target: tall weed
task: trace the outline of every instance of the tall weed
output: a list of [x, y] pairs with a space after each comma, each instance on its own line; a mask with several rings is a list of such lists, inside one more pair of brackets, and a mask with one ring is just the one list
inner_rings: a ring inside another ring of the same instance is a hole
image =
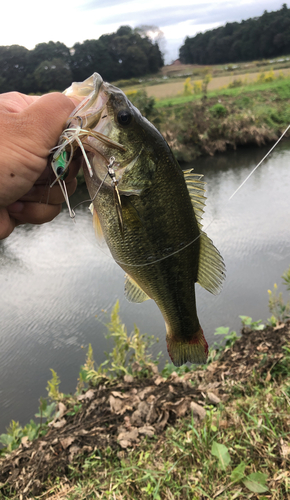
[[[150, 352], [150, 348], [159, 339], [146, 334], [142, 334], [135, 324], [133, 332], [129, 335], [125, 326], [121, 321], [119, 314], [119, 301], [117, 301], [111, 313], [110, 321], [106, 325], [108, 332], [104, 337], [113, 339], [114, 343], [114, 347], [110, 353], [105, 353], [107, 359], [96, 368], [93, 356], [93, 350], [90, 344], [85, 365], [81, 369], [79, 379], [79, 390], [86, 382], [96, 386], [103, 380], [133, 374], [141, 373], [145, 375], [148, 368], [152, 363], [152, 358]], [[161, 353], [154, 362], [157, 364]]]
[[[278, 292], [278, 287], [275, 282], [273, 291], [268, 290], [268, 306], [270, 311], [272, 315], [268, 320], [271, 326], [276, 326], [290, 319], [290, 299], [285, 304], [282, 292]], [[282, 276], [283, 283], [286, 287], [287, 291], [290, 291], [290, 267], [286, 270]]]

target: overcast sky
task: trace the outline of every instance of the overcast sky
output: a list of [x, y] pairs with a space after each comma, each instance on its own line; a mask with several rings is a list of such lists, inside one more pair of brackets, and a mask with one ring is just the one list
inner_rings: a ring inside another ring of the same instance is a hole
[[262, 15], [265, 10], [271, 11], [280, 10], [284, 0], [242, 0], [238, 3], [231, 0], [166, 0], [50, 0], [43, 2], [32, 0], [6, 0], [2, 7], [0, 38], [0, 45], [6, 45], [19, 44], [31, 49], [38, 43], [52, 41], [60, 41], [71, 47], [77, 42], [81, 42], [87, 39], [98, 39], [102, 34], [115, 32], [120, 25], [129, 25], [134, 28], [143, 24], [157, 26], [163, 31], [165, 39], [162, 49], [165, 54], [165, 60], [167, 64], [178, 57], [178, 49], [183, 43], [186, 36], [193, 36], [198, 33], [223, 25], [227, 22], [238, 21]]

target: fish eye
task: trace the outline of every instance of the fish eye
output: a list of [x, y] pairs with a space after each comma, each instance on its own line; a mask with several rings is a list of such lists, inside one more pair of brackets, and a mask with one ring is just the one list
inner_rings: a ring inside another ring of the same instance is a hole
[[118, 112], [117, 119], [119, 124], [125, 126], [129, 125], [131, 122], [132, 118], [132, 114], [127, 110], [122, 110]]

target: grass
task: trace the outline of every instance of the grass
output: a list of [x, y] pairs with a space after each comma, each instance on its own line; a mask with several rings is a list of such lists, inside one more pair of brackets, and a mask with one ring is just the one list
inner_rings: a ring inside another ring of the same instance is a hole
[[[260, 500], [270, 498], [274, 500], [290, 498], [289, 459], [290, 444], [289, 440], [290, 422], [290, 383], [279, 386], [275, 383], [260, 387], [253, 373], [253, 379], [240, 391], [238, 385], [234, 390], [226, 406], [208, 407], [206, 417], [201, 425], [197, 425], [192, 416], [178, 421], [176, 427], [169, 427], [163, 436], [143, 442], [136, 450], [117, 452], [108, 448], [104, 454], [93, 453], [90, 457], [83, 457], [71, 465], [68, 477], [76, 482], [75, 486], [65, 488], [65, 484], [49, 485], [50, 493], [48, 498], [65, 498], [72, 500], [84, 498], [119, 499], [186, 499], [195, 500], [208, 498], [231, 499], [237, 498], [242, 499], [257, 498], [257, 493], [261, 493]], [[62, 488], [65, 492], [65, 497], [60, 497]]]

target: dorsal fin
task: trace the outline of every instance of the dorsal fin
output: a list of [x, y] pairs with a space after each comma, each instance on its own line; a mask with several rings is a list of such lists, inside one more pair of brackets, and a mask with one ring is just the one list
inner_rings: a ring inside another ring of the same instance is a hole
[[131, 278], [127, 273], [125, 276], [125, 285], [124, 289], [125, 295], [128, 301], [136, 303], [141, 303], [145, 301], [150, 299], [150, 298], [140, 287], [135, 281], [133, 278]]
[[221, 255], [211, 240], [202, 229], [202, 217], [204, 210], [205, 202], [206, 198], [204, 194], [205, 192], [205, 182], [201, 181], [203, 175], [193, 173], [193, 170], [185, 170], [184, 175], [185, 179], [198, 225], [200, 232], [200, 245], [199, 264], [197, 282], [205, 289], [214, 294], [218, 294], [221, 290], [223, 281], [225, 277], [225, 267], [223, 259]]
[[104, 237], [100, 221], [99, 217], [95, 208], [94, 207], [93, 203], [92, 202], [88, 209], [90, 210], [93, 216], [93, 226], [97, 239], [101, 241]]

